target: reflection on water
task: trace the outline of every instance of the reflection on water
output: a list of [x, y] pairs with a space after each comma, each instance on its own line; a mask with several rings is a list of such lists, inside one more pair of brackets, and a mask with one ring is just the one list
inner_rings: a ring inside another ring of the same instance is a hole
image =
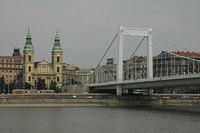
[[148, 133], [185, 133], [199, 133], [200, 129], [200, 114], [198, 113], [187, 112], [168, 110], [153, 109], [143, 108], [123, 108], [101, 107], [63, 107], [61, 108], [0, 108], [0, 133], [34, 133], [38, 132], [43, 133], [113, 133]]

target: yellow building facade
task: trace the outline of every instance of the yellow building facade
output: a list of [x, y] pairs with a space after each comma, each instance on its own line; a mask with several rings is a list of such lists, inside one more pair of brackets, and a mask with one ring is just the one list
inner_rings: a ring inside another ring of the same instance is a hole
[[56, 82], [58, 87], [60, 88], [62, 86], [63, 78], [63, 74], [62, 76], [63, 70], [63, 52], [61, 47], [60, 40], [58, 33], [56, 35], [54, 45], [52, 49], [51, 56], [52, 54], [52, 62], [50, 63], [44, 60], [39, 62], [35, 62], [34, 57], [34, 48], [32, 44], [30, 32], [29, 30], [28, 33], [26, 37], [26, 41], [23, 52], [24, 58], [24, 65], [23, 63], [24, 71], [24, 81], [27, 83], [31, 84], [32, 88], [38, 89], [37, 88], [37, 83], [39, 79], [43, 79], [44, 80], [47, 87], [48, 88], [49, 88], [52, 81], [54, 81]]

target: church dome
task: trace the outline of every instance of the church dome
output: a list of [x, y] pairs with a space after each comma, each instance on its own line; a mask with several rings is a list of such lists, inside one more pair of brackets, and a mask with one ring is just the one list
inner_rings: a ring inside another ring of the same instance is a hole
[[19, 50], [20, 49], [17, 43], [16, 42], [16, 47], [15, 45], [14, 50]]
[[60, 42], [60, 38], [58, 34], [59, 33], [56, 33], [54, 45], [52, 51], [53, 52], [62, 52], [62, 48]]

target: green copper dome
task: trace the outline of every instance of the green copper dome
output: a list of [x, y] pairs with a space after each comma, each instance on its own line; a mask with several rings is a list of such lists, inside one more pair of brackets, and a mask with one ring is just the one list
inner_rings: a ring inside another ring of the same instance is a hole
[[34, 51], [34, 47], [33, 47], [31, 39], [30, 30], [28, 28], [28, 33], [26, 37], [26, 42], [24, 47], [24, 51]]
[[20, 49], [17, 43], [16, 44], [15, 48], [14, 46], [13, 56], [20, 56], [21, 55], [20, 50]]
[[17, 43], [16, 42], [16, 47], [15, 45], [14, 50], [19, 50], [20, 49]]
[[62, 50], [60, 42], [60, 38], [58, 34], [58, 32], [55, 37], [55, 40], [54, 45], [52, 51], [53, 52], [62, 52]]

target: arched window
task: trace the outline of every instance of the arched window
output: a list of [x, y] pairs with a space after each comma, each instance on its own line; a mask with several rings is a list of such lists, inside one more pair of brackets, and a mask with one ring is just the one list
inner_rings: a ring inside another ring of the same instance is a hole
[[28, 59], [28, 61], [31, 62], [31, 56], [29, 54]]
[[31, 71], [31, 67], [30, 65], [28, 69], [29, 71], [30, 73]]
[[57, 62], [60, 62], [60, 57], [57, 57]]
[[30, 77], [29, 75], [28, 80], [31, 81], [31, 76]]

